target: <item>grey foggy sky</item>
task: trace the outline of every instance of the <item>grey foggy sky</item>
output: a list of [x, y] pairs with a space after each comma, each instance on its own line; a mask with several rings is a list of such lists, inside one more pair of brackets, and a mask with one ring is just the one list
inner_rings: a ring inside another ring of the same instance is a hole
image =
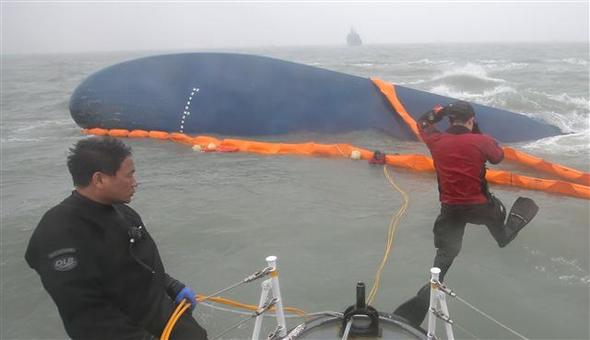
[[462, 1], [398, 2], [170, 2], [3, 2], [2, 7], [2, 54], [71, 52], [196, 49], [267, 46], [343, 45], [350, 27], [354, 26], [366, 44], [449, 42], [492, 42], [589, 41], [589, 1], [563, 2], [466, 2]]

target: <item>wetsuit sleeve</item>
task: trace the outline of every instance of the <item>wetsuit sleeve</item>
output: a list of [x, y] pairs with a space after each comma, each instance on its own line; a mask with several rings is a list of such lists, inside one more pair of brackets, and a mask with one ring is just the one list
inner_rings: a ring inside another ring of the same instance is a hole
[[52, 227], [51, 236], [43, 235], [38, 236], [44, 238], [43, 242], [35, 242], [43, 245], [42, 249], [32, 249], [30, 245], [26, 258], [30, 265], [39, 273], [43, 285], [54, 301], [57, 306], [67, 332], [74, 339], [156, 339], [153, 335], [135, 324], [116, 306], [112, 302], [112, 297], [106, 295], [101, 280], [99, 260], [100, 254], [92, 246], [94, 239], [86, 242], [87, 236], [78, 231], [66, 230], [61, 232]]
[[184, 288], [185, 288], [185, 285], [179, 281], [173, 278], [165, 272], [165, 276], [164, 281], [166, 291], [169, 297], [173, 300], [174, 300], [180, 291]]
[[417, 127], [419, 131], [421, 138], [427, 143], [430, 138], [434, 135], [441, 133], [436, 129], [434, 124], [438, 123], [444, 117], [443, 110], [433, 111], [435, 110], [430, 110], [422, 115], [417, 121]]
[[483, 146], [483, 151], [486, 156], [488, 161], [493, 164], [497, 164], [502, 161], [504, 157], [504, 153], [501, 147], [495, 139], [489, 136], [485, 136], [486, 140]]

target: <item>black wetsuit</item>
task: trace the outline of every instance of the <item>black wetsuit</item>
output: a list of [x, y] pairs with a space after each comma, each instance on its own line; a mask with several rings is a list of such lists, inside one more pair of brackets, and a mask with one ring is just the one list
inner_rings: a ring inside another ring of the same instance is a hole
[[[68, 335], [75, 339], [154, 339], [159, 337], [175, 307], [173, 297], [185, 286], [166, 274], [156, 245], [146, 229], [139, 215], [125, 204], [103, 205], [88, 199], [75, 191], [69, 197], [46, 213], [32, 235], [25, 257], [29, 265], [37, 271], [45, 288], [56, 303]], [[206, 331], [186, 312], [177, 324], [171, 338], [206, 339]], [[137, 240], [131, 245], [130, 234]]]

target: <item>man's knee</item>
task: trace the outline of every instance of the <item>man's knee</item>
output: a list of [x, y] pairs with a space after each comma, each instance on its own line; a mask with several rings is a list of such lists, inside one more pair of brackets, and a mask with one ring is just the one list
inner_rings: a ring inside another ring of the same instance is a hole
[[436, 256], [437, 258], [446, 259], [450, 259], [451, 261], [456, 257], [457, 257], [461, 249], [461, 246], [457, 244], [453, 244], [455, 245], [448, 245], [441, 247], [437, 247]]
[[454, 260], [459, 253], [459, 249], [456, 248], [452, 249], [438, 249], [434, 261], [433, 266], [439, 268], [441, 271], [439, 278], [441, 282], [444, 280], [444, 277], [451, 266]]

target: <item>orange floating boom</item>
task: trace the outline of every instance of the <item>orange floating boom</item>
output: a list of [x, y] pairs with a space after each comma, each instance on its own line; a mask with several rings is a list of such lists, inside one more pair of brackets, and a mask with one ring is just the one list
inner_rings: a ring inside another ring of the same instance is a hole
[[[590, 174], [571, 168], [561, 165], [549, 162], [542, 159], [514, 149], [509, 147], [503, 147], [505, 159], [513, 161], [530, 167], [582, 185], [590, 186]], [[376, 78], [372, 78], [373, 83], [378, 87], [381, 92], [387, 99], [396, 111], [412, 131], [418, 140], [422, 140], [419, 134], [415, 121], [412, 117], [406, 110], [404, 106], [397, 97], [394, 85]]]
[[[360, 152], [361, 158], [367, 160], [373, 156], [372, 151], [347, 144], [320, 144], [311, 142], [307, 143], [276, 143], [231, 139], [220, 140], [209, 136], [200, 136], [194, 137], [179, 133], [170, 133], [159, 131], [149, 131], [137, 130], [129, 131], [120, 129], [110, 130], [94, 128], [82, 130], [84, 134], [103, 135], [109, 135], [119, 137], [139, 138], [144, 137], [162, 140], [169, 140], [179, 143], [193, 146], [198, 145], [203, 151], [216, 151], [223, 152], [227, 150], [263, 154], [287, 154], [308, 156], [327, 157], [349, 158], [354, 150]], [[590, 199], [590, 187], [565, 181], [543, 179], [524, 176], [501, 170], [488, 170], [486, 178], [490, 183], [512, 186], [533, 190], [538, 190], [567, 196]], [[404, 168], [420, 172], [434, 172], [434, 164], [430, 156], [414, 154], [388, 154], [386, 158], [386, 163], [392, 166]]]
[[505, 158], [518, 163], [526, 165], [537, 170], [556, 175], [560, 177], [579, 184], [590, 186], [590, 174], [571, 168], [562, 165], [549, 162], [538, 157], [533, 156], [524, 152], [519, 151], [510, 147], [503, 147]]

